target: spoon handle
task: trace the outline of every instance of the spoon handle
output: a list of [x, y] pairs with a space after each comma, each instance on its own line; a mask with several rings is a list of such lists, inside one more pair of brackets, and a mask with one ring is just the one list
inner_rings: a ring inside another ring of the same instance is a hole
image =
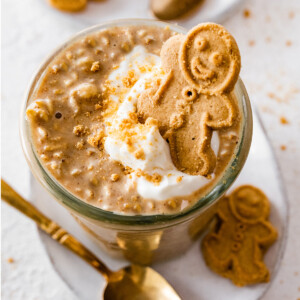
[[35, 207], [27, 201], [21, 196], [13, 189], [1, 178], [1, 198], [6, 202], [36, 222], [38, 226], [55, 240], [83, 259], [93, 267], [104, 276], [107, 281], [112, 272], [112, 271], [108, 269], [104, 263], [103, 263], [90, 251], [75, 238], [53, 221], [47, 217], [42, 213]]

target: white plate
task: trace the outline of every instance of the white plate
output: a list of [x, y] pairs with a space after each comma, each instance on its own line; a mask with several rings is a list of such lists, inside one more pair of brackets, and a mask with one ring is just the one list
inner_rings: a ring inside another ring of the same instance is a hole
[[[87, 25], [92, 25], [104, 22], [110, 20], [126, 18], [155, 18], [150, 9], [150, 0], [104, 0], [98, 2], [89, 1], [86, 9], [82, 12], [74, 14], [68, 14], [55, 11], [55, 13], [60, 13], [73, 19], [76, 19]], [[245, 1], [243, 0], [203, 0], [203, 2], [182, 17], [177, 19], [169, 20], [171, 22], [179, 24], [187, 28], [190, 28], [198, 23], [210, 21], [211, 22], [221, 22], [233, 14], [238, 7]]]
[[[233, 187], [243, 184], [252, 184], [262, 189], [272, 202], [270, 220], [278, 228], [279, 236], [277, 242], [270, 248], [264, 260], [271, 272], [271, 279], [273, 280], [278, 269], [281, 261], [286, 242], [286, 231], [288, 219], [288, 203], [285, 195], [279, 170], [271, 148], [264, 131], [255, 113], [254, 116], [254, 130], [252, 146], [246, 165]], [[199, 246], [201, 241], [196, 241], [192, 248], [183, 256], [167, 262], [154, 265], [154, 269], [161, 273], [175, 288], [183, 299], [190, 300], [220, 300], [255, 300], [261, 298], [272, 283], [254, 285], [250, 287], [239, 288], [233, 285], [230, 281], [219, 276], [209, 270], [204, 263]], [[40, 231], [41, 240], [44, 244], [53, 266], [57, 272], [79, 299], [86, 300], [99, 299], [105, 283], [103, 278], [87, 264]], [[125, 260], [114, 260], [104, 253], [87, 237], [85, 233], [66, 210], [50, 197], [34, 179], [32, 179], [31, 198], [35, 203], [45, 214], [53, 219], [75, 236], [98, 256], [105, 261], [110, 268], [116, 270], [128, 264]]]

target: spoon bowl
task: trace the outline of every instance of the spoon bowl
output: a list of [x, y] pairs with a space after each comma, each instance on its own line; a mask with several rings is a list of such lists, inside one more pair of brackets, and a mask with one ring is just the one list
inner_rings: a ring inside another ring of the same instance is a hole
[[118, 271], [113, 273], [109, 278], [103, 294], [103, 299], [108, 300], [151, 300], [155, 299], [164, 300], [180, 300], [180, 298], [173, 288], [170, 285], [161, 275], [149, 267], [145, 267], [137, 265], [130, 265]]

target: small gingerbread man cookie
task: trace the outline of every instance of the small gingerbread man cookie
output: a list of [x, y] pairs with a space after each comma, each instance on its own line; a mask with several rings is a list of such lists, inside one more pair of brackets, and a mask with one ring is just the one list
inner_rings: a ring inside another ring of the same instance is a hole
[[162, 66], [166, 76], [152, 88], [142, 93], [138, 100], [137, 108], [140, 122], [145, 122], [148, 117], [156, 118], [159, 122], [159, 128], [162, 135], [169, 143], [172, 160], [178, 169], [188, 174], [205, 176], [213, 172], [216, 164], [216, 156], [211, 147], [212, 131], [232, 126], [237, 109], [231, 93], [238, 78], [240, 67], [240, 57], [237, 45], [232, 36], [220, 25], [209, 23], [204, 23], [194, 28], [186, 35], [177, 35], [169, 39], [163, 46], [161, 52]]
[[217, 213], [218, 222], [214, 229], [209, 234], [205, 236], [202, 242], [202, 252], [207, 265], [214, 271], [224, 277], [231, 279], [235, 285], [241, 286], [269, 281], [269, 272], [263, 261], [263, 256], [268, 248], [272, 245], [277, 238], [277, 232], [270, 222], [267, 221], [269, 215], [270, 207], [269, 201], [263, 192], [257, 188], [249, 185], [244, 185], [234, 190], [232, 194], [221, 199], [219, 205]]

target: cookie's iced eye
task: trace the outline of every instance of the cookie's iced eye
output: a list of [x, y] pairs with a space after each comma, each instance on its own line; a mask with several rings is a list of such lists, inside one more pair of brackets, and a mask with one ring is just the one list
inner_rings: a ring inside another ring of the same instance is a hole
[[182, 96], [187, 100], [192, 101], [197, 97], [197, 93], [195, 89], [190, 87], [185, 87], [182, 91]]
[[214, 52], [210, 55], [209, 60], [209, 61], [214, 65], [218, 67], [219, 66], [223, 63], [223, 55], [220, 53], [218, 52]]
[[194, 44], [195, 48], [201, 51], [205, 50], [207, 48], [208, 44], [207, 38], [206, 40], [204, 37], [197, 37], [195, 40]]

